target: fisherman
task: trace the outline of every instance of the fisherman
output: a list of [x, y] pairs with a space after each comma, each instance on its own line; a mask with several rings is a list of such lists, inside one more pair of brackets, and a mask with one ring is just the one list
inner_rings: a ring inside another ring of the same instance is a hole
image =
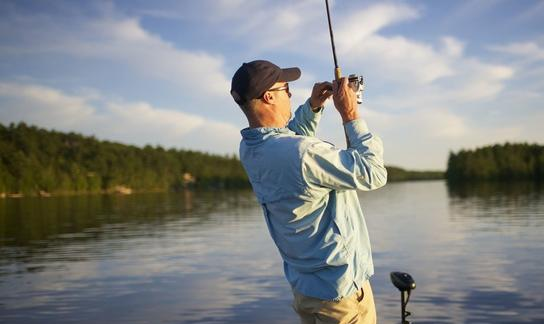
[[[277, 247], [284, 262], [284, 272], [294, 294], [293, 306], [303, 323], [376, 323], [376, 312], [369, 280], [374, 271], [368, 233], [356, 190], [374, 190], [386, 184], [387, 175], [383, 160], [383, 149], [381, 140], [369, 131], [366, 123], [360, 116], [355, 93], [345, 77], [332, 82], [316, 83], [308, 100], [297, 109], [292, 119], [289, 82], [297, 80], [302, 72], [296, 67], [283, 69], [268, 61], [256, 60], [242, 65], [232, 77], [231, 94], [247, 118], [250, 127], [241, 130], [240, 158], [262, 209], [271, 236]], [[331, 97], [341, 117], [348, 142], [348, 149], [340, 149], [315, 137], [325, 101]]]

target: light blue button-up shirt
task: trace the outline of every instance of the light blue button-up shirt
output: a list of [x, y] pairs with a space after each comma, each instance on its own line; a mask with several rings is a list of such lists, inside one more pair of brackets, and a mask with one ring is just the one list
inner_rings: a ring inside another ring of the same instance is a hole
[[338, 300], [355, 292], [374, 272], [368, 233], [356, 190], [374, 190], [386, 184], [387, 174], [383, 160], [383, 149], [381, 140], [370, 132], [362, 119], [351, 121], [344, 125], [349, 144], [349, 149], [340, 149], [331, 144], [314, 137], [322, 112], [315, 113], [311, 110], [309, 100], [296, 110], [294, 117], [285, 128], [246, 128], [241, 131], [240, 157], [257, 198], [262, 207], [269, 231], [283, 259], [285, 276], [294, 290], [304, 295], [327, 300]]

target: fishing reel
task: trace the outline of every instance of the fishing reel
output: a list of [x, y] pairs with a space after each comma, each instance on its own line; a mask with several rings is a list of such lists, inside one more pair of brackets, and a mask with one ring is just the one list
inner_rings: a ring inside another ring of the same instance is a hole
[[[363, 99], [363, 92], [365, 84], [362, 76], [358, 76], [355, 74], [350, 74], [348, 78], [349, 85], [353, 90], [356, 94], [358, 104], [362, 104]], [[341, 77], [341, 70], [338, 64], [335, 47], [331, 21], [328, 0], [325, 0], [326, 6], [328, 22], [331, 41], [332, 50], [335, 68], [335, 80], [339, 80]]]
[[349, 84], [349, 85], [353, 90], [356, 94], [358, 104], [362, 104], [363, 100], [363, 91], [365, 87], [363, 76], [359, 76], [355, 74], [350, 74], [348, 78]]

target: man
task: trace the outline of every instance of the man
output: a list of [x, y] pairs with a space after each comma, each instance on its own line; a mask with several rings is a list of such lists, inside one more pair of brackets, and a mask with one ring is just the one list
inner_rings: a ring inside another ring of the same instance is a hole
[[[241, 131], [240, 157], [264, 214], [269, 231], [284, 261], [284, 272], [293, 290], [295, 311], [299, 314], [302, 323], [376, 323], [376, 313], [369, 279], [374, 272], [368, 234], [356, 190], [373, 190], [386, 184], [387, 173], [384, 167], [381, 140], [369, 131], [365, 122], [360, 118], [355, 94], [345, 77], [333, 83], [325, 82], [315, 84], [310, 98], [297, 109], [292, 119], [288, 82], [297, 80], [302, 72], [297, 68], [282, 69], [268, 61], [259, 60], [243, 64], [232, 77], [231, 94], [248, 119], [249, 127]], [[332, 95], [335, 106], [342, 118], [350, 148], [343, 150], [314, 137], [323, 109], [324, 102]]]

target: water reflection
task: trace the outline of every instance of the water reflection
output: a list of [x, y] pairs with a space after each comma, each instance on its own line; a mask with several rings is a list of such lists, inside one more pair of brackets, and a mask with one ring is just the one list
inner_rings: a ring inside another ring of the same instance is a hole
[[531, 182], [499, 182], [495, 183], [483, 182], [484, 183], [464, 184], [448, 184], [448, 191], [450, 199], [451, 216], [453, 220], [458, 220], [468, 218], [480, 218], [479, 222], [485, 221], [498, 223], [502, 224], [508, 228], [512, 226], [543, 226], [544, 208], [542, 208], [542, 202], [544, 199], [544, 191], [539, 183]]
[[500, 196], [504, 197], [533, 196], [542, 194], [542, 185], [537, 182], [509, 181], [511, 182], [501, 181], [496, 182], [476, 182], [472, 183], [468, 182], [463, 182], [457, 183], [447, 182], [448, 193], [450, 197], [461, 198], [466, 198], [477, 197], [482, 199]]
[[[2, 254], [1, 261], [10, 261], [12, 257], [24, 262], [42, 250], [70, 244], [83, 244], [87, 241], [98, 241], [111, 238], [115, 238], [121, 241], [134, 237], [163, 235], [170, 222], [180, 222], [180, 231], [191, 231], [191, 227], [197, 227], [209, 221], [212, 214], [228, 209], [229, 213], [235, 213], [255, 204], [246, 194], [241, 195], [223, 192], [196, 192], [187, 191], [179, 194], [143, 194], [127, 196], [102, 195], [72, 196], [49, 198], [35, 198], [9, 199], [0, 201], [0, 250]], [[238, 217], [248, 217], [243, 212]]]
[[236, 305], [247, 304], [265, 307], [267, 299], [284, 308], [288, 303], [287, 296], [277, 296], [286, 292], [277, 255], [261, 226], [260, 210], [250, 192], [186, 192], [181, 194], [146, 194], [130, 196], [88, 196], [10, 200], [2, 201], [0, 220], [2, 227], [0, 254], [0, 322], [5, 320], [11, 323], [58, 323], [75, 321], [86, 323], [107, 322], [146, 323], [158, 321], [171, 322], [224, 322], [229, 318], [243, 318]]
[[[291, 292], [283, 276], [281, 261], [264, 224], [261, 210], [251, 192], [186, 192], [172, 194], [151, 193], [128, 196], [101, 195], [0, 200], [0, 323], [90, 323], [105, 322], [128, 323], [294, 323], [297, 319], [291, 308]], [[381, 323], [399, 323], [399, 294], [389, 281], [389, 272], [397, 270], [411, 272], [418, 285], [409, 305], [416, 323], [544, 323], [543, 239], [541, 231], [544, 220], [544, 198], [539, 188], [451, 188], [441, 181], [391, 184], [375, 192], [361, 193], [360, 197], [371, 235], [376, 272], [372, 281]]]
[[533, 191], [531, 186], [522, 185], [514, 189], [499, 187], [494, 192], [491, 186], [456, 188], [448, 187], [445, 182], [402, 183], [386, 186], [383, 190], [360, 194], [369, 226], [374, 249], [376, 272], [374, 279], [376, 299], [382, 301], [378, 308], [381, 322], [397, 323], [399, 314], [399, 292], [391, 291], [388, 272], [399, 270], [411, 273], [418, 284], [411, 301], [411, 309], [414, 314], [413, 319], [416, 323], [530, 323], [543, 322], [544, 312], [544, 280], [541, 275], [544, 264], [544, 238], [540, 230], [544, 224], [544, 198], [541, 191]]
[[539, 184], [530, 182], [504, 183], [482, 183], [459, 185], [448, 185], [449, 201], [449, 218], [456, 231], [465, 233], [462, 246], [465, 253], [460, 259], [467, 269], [463, 279], [470, 288], [459, 301], [462, 308], [471, 310], [465, 314], [466, 322], [486, 322], [491, 317], [496, 318], [495, 322], [512, 323], [530, 323], [543, 322], [544, 299], [542, 295], [543, 281], [539, 279], [543, 263], [544, 252], [540, 228], [544, 225], [544, 194]]

